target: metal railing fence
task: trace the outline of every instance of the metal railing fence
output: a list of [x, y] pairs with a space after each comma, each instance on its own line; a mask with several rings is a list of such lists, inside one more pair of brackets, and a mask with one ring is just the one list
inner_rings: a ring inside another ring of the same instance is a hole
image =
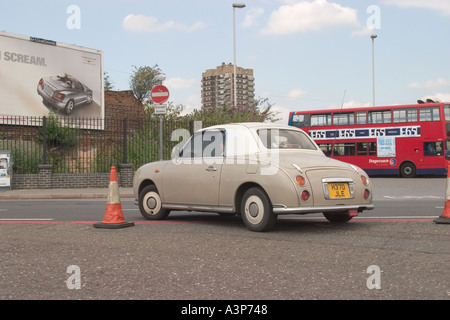
[[54, 173], [102, 173], [110, 171], [111, 166], [117, 166], [122, 163], [133, 164], [134, 170], [146, 163], [170, 158], [173, 147], [182, 141], [179, 133], [173, 136], [177, 139], [172, 140], [174, 131], [178, 129], [183, 129], [191, 133], [200, 124], [187, 120], [163, 120], [163, 153], [161, 158], [160, 149], [160, 118], [140, 119], [90, 118], [76, 118], [51, 116], [45, 117], [22, 117], [0, 116], [0, 150], [12, 150], [13, 170], [14, 174], [38, 173], [38, 164], [51, 164]]

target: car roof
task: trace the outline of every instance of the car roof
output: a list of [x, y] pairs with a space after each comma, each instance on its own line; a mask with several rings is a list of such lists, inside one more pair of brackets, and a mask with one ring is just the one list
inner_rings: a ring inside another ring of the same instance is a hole
[[272, 128], [286, 129], [299, 130], [295, 127], [287, 125], [270, 123], [262, 122], [246, 122], [244, 123], [233, 123], [218, 125], [212, 126], [205, 128], [203, 128], [203, 130], [208, 129], [213, 129], [217, 128], [230, 129], [237, 126], [245, 127], [249, 129]]

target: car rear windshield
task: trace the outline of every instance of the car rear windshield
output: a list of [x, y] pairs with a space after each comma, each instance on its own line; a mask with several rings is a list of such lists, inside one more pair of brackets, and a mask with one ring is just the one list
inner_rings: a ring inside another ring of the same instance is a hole
[[316, 146], [308, 136], [304, 133], [300, 131], [295, 130], [279, 129], [259, 129], [258, 132], [259, 137], [264, 146], [269, 149], [300, 149], [317, 150]]

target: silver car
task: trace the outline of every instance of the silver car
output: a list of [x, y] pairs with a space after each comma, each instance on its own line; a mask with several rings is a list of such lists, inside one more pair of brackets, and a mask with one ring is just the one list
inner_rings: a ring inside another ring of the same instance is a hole
[[41, 78], [38, 84], [37, 89], [38, 94], [42, 96], [44, 103], [47, 103], [68, 115], [71, 113], [74, 107], [83, 104], [90, 104], [93, 100], [93, 91], [68, 73], [63, 76], [54, 76]]
[[274, 227], [279, 214], [304, 214], [321, 212], [330, 222], [346, 222], [364, 210], [373, 209], [371, 183], [366, 173], [356, 166], [326, 157], [313, 140], [303, 130], [289, 126], [261, 123], [243, 123], [214, 126], [198, 131], [180, 148], [175, 147], [172, 160], [155, 162], [144, 165], [136, 171], [133, 183], [134, 194], [143, 217], [151, 220], [164, 219], [173, 210], [216, 212], [222, 214], [239, 214], [247, 228], [253, 231], [266, 231]]

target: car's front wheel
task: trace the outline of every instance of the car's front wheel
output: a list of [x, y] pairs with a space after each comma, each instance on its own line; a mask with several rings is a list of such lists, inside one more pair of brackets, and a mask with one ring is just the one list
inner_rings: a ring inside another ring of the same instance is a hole
[[148, 220], [160, 220], [164, 219], [169, 215], [170, 211], [162, 208], [162, 201], [157, 189], [155, 185], [149, 185], [144, 188], [139, 194], [138, 203], [140, 211], [143, 217]]
[[350, 221], [353, 217], [347, 212], [349, 211], [344, 211], [340, 212], [324, 212], [323, 214], [327, 220], [333, 223], [344, 223]]
[[244, 194], [242, 198], [241, 207], [241, 217], [246, 227], [250, 230], [259, 232], [263, 231], [267, 231], [273, 228], [276, 224], [277, 216], [273, 213], [273, 209], [270, 200], [266, 194], [261, 188], [254, 187], [247, 190]]

